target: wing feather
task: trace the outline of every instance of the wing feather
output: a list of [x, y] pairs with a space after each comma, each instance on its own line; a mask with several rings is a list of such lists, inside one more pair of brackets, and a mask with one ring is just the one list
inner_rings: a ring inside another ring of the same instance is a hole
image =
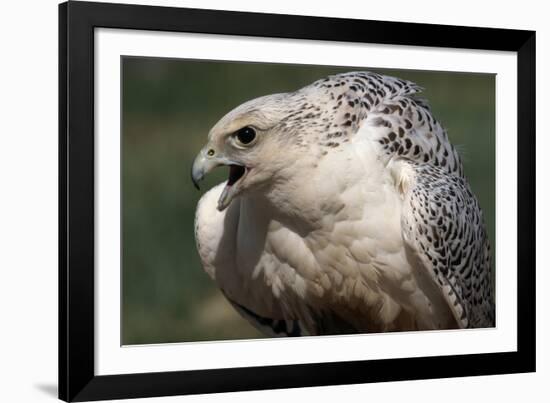
[[296, 320], [273, 319], [261, 316], [244, 306], [233, 301], [225, 296], [237, 312], [258, 330], [267, 336], [272, 337], [298, 337], [307, 334], [301, 325], [300, 321]]
[[450, 174], [437, 167], [424, 164], [410, 164], [414, 173], [414, 180], [405, 196], [402, 223], [403, 236], [407, 245], [418, 258], [448, 304], [460, 328], [494, 326], [494, 307], [491, 277], [491, 265], [489, 244], [483, 221], [482, 211], [466, 180], [461, 176]]

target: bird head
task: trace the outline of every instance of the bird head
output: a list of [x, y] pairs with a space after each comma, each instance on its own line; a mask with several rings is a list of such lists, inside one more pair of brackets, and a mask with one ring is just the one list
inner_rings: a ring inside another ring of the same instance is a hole
[[300, 161], [304, 163], [307, 147], [297, 147], [297, 143], [303, 143], [304, 139], [296, 135], [297, 126], [288, 119], [303, 96], [296, 93], [285, 93], [266, 96], [244, 103], [227, 114], [210, 130], [207, 143], [198, 154], [193, 163], [191, 175], [193, 182], [198, 189], [198, 183], [208, 172], [219, 166], [229, 166], [229, 176], [225, 187], [218, 201], [218, 210], [223, 211], [234, 198], [246, 192], [260, 192], [277, 182], [283, 181], [292, 175], [291, 168]]
[[[368, 116], [377, 116], [375, 112], [383, 98], [402, 97], [417, 93], [420, 89], [415, 84], [394, 78], [366, 72], [350, 72], [326, 77], [294, 92], [264, 96], [244, 103], [225, 115], [211, 130], [208, 137], [208, 142], [195, 159], [192, 169], [192, 179], [195, 185], [213, 168], [223, 165], [229, 167], [229, 178], [218, 202], [218, 210], [224, 210], [235, 197], [244, 193], [263, 192], [270, 201], [277, 201], [278, 206], [285, 205], [294, 210], [298, 207], [308, 207], [308, 203], [323, 199], [322, 193], [325, 183], [343, 178], [330, 175], [330, 169], [325, 171], [324, 177], [314, 176], [312, 168], [318, 167], [321, 159], [326, 163], [346, 148], [352, 137], [363, 125]], [[316, 197], [304, 199], [301, 190], [309, 185]], [[387, 131], [385, 119], [372, 119], [372, 125], [382, 127], [381, 131]], [[388, 108], [378, 115], [391, 112]], [[298, 200], [303, 206], [296, 206]], [[300, 196], [292, 199], [292, 195]]]

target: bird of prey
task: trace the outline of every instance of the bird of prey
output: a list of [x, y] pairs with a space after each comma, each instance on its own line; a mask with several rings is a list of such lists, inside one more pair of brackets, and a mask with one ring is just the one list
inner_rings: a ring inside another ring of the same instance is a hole
[[326, 77], [294, 92], [269, 95], [246, 102], [225, 115], [209, 132], [208, 141], [193, 163], [191, 175], [195, 185], [212, 169], [221, 165], [229, 167], [229, 179], [204, 194], [196, 208], [195, 235], [198, 251], [205, 270], [240, 314], [266, 334], [272, 336], [293, 336], [436, 329], [491, 327], [495, 325], [490, 249], [482, 212], [464, 174], [461, 159], [443, 127], [434, 117], [426, 100], [419, 97], [420, 87], [411, 82], [370, 72], [351, 72]]

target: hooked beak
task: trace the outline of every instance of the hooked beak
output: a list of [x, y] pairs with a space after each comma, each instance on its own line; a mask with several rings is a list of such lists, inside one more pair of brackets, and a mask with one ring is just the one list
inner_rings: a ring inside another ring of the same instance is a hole
[[248, 171], [247, 167], [243, 166], [232, 161], [206, 147], [197, 155], [193, 163], [191, 171], [191, 178], [195, 187], [200, 190], [198, 183], [213, 169], [218, 166], [223, 165], [229, 166], [229, 177], [226, 185], [218, 201], [218, 210], [223, 211], [230, 203], [234, 197], [238, 194], [241, 189], [241, 184]]
[[217, 161], [212, 158], [208, 158], [204, 150], [201, 150], [194, 160], [191, 171], [191, 178], [193, 183], [197, 190], [200, 190], [199, 183], [205, 176], [209, 172], [218, 165], [218, 161]]

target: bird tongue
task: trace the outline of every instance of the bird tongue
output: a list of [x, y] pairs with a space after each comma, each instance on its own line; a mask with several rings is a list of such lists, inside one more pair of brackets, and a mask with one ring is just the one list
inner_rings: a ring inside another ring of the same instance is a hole
[[229, 176], [227, 186], [231, 186], [235, 183], [244, 175], [245, 171], [245, 167], [238, 165], [230, 165], [229, 170]]
[[246, 171], [245, 167], [237, 165], [230, 165], [229, 170], [229, 176], [228, 181], [222, 192], [218, 200], [218, 205], [217, 207], [219, 211], [223, 211], [230, 203], [237, 191], [237, 190], [234, 184], [239, 181]]

